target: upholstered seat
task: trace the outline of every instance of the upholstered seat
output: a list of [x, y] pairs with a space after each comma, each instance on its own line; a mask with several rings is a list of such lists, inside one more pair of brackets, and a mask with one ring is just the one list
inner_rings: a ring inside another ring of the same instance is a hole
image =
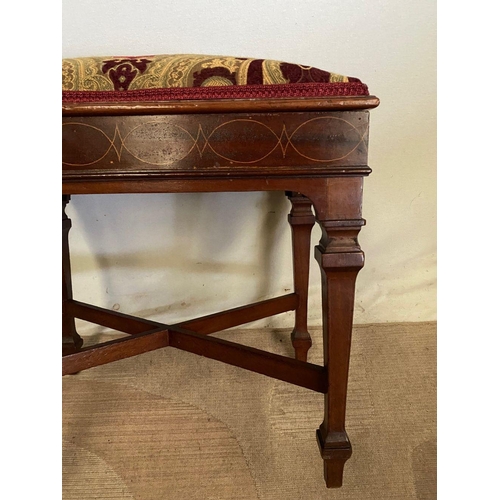
[[113, 56], [76, 58], [63, 60], [62, 73], [63, 102], [134, 101], [155, 101], [189, 99], [225, 99], [318, 97], [329, 96], [368, 96], [368, 87], [357, 78], [349, 77], [308, 66], [272, 60], [203, 55], [157, 55], [151, 56], [119, 57]]

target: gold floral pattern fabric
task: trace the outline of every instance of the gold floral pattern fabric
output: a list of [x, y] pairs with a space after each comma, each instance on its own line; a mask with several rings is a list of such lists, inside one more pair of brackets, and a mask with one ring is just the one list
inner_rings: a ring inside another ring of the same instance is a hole
[[129, 91], [151, 89], [168, 89], [198, 87], [213, 87], [286, 84], [360, 82], [356, 79], [312, 67], [272, 60], [203, 55], [183, 55], [166, 55], [123, 57], [89, 57], [64, 59], [62, 65], [62, 87], [64, 92], [100, 91]]

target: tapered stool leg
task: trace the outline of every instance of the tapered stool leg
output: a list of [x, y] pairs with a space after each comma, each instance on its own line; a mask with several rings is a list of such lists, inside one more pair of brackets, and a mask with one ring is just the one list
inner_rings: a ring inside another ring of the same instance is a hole
[[295, 350], [295, 358], [302, 361], [307, 361], [307, 353], [313, 343], [307, 328], [308, 297], [309, 279], [309, 269], [311, 238], [311, 230], [315, 223], [315, 217], [311, 209], [312, 204], [310, 200], [301, 194], [293, 192], [286, 192], [287, 195], [292, 205], [291, 211], [288, 217], [292, 232], [293, 267], [294, 283], [294, 290], [298, 297], [298, 305], [295, 314], [295, 325], [291, 335], [292, 343]]
[[[324, 471], [327, 488], [341, 487], [344, 465], [351, 455], [352, 449], [345, 427], [346, 403], [356, 278], [359, 271], [364, 266], [364, 255], [358, 243], [357, 236], [365, 221], [361, 217], [361, 205], [362, 179], [353, 178], [330, 181], [330, 188], [325, 196], [315, 206], [322, 231], [322, 238], [315, 250], [315, 255], [320, 267], [322, 279], [322, 308], [323, 320], [324, 364], [327, 369], [328, 391], [325, 395], [325, 406], [324, 419], [317, 432], [317, 438], [324, 464]], [[342, 199], [340, 193], [344, 194]]]
[[70, 195], [63, 195], [62, 198], [62, 347], [63, 355], [75, 352], [83, 345], [83, 340], [78, 334], [75, 327], [75, 320], [73, 316], [68, 313], [68, 300], [72, 300], [72, 291], [71, 274], [68, 237], [71, 226], [71, 221], [67, 216], [65, 212], [65, 208], [70, 199]]

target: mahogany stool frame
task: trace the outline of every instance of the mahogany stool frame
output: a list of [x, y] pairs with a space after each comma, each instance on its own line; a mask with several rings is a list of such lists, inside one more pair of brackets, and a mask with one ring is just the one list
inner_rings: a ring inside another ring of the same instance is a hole
[[[369, 110], [380, 103], [375, 96], [321, 98], [197, 101], [78, 103], [63, 105], [63, 172], [62, 303], [63, 375], [166, 347], [173, 347], [224, 362], [322, 393], [325, 397], [324, 419], [316, 433], [323, 463], [327, 487], [341, 487], [344, 464], [353, 452], [345, 428], [346, 400], [356, 277], [365, 262], [357, 237], [365, 222], [361, 215], [363, 178], [372, 171], [367, 165]], [[294, 293], [172, 325], [139, 318], [74, 300], [72, 294], [68, 234], [72, 224], [64, 209], [73, 194], [225, 192], [284, 191], [292, 204], [289, 220], [292, 230]], [[213, 333], [293, 309], [295, 313], [295, 326], [291, 335], [296, 360], [209, 336]], [[322, 277], [324, 367], [306, 361], [311, 339], [307, 329], [307, 309], [311, 229], [316, 222], [322, 227], [322, 237], [314, 252]], [[123, 332], [129, 336], [85, 348], [75, 328], [75, 317]]]

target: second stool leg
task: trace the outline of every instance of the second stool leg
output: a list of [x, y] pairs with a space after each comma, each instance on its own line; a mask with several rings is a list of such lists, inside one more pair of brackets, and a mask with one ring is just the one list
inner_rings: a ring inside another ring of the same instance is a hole
[[71, 227], [71, 221], [67, 216], [65, 212], [65, 208], [70, 199], [70, 195], [63, 195], [62, 200], [62, 345], [63, 355], [73, 353], [80, 349], [83, 344], [83, 340], [78, 334], [75, 327], [75, 318], [68, 313], [67, 308], [67, 301], [72, 299], [72, 290], [68, 235]]
[[312, 204], [309, 199], [299, 193], [291, 192], [286, 192], [292, 206], [288, 219], [292, 232], [293, 268], [295, 294], [298, 294], [299, 301], [295, 316], [295, 326], [291, 334], [292, 344], [295, 350], [295, 356], [297, 360], [307, 361], [307, 353], [313, 343], [307, 328], [309, 273], [310, 250], [311, 244], [311, 230], [315, 223], [315, 217], [311, 209]]

